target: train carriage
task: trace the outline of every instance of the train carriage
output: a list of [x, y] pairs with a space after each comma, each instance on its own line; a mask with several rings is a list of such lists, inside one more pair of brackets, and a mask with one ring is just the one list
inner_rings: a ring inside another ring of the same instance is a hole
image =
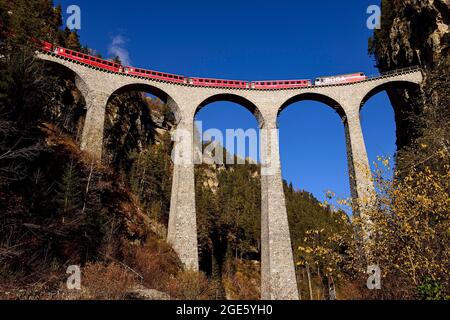
[[166, 73], [138, 68], [132, 67], [126, 66], [128, 67], [124, 67], [124, 73], [137, 76], [151, 78], [151, 79], [167, 81], [178, 83], [185, 83], [187, 82], [185, 77], [180, 75]]
[[251, 87], [255, 89], [283, 89], [298, 88], [311, 86], [311, 81], [309, 80], [274, 80], [272, 81], [261, 81], [253, 82], [251, 83]]
[[100, 69], [105, 69], [112, 72], [121, 72], [122, 68], [120, 64], [93, 56], [82, 53], [68, 49], [60, 47], [55, 47], [54, 52], [57, 55], [84, 63]]
[[236, 88], [245, 89], [250, 88], [250, 83], [245, 81], [237, 80], [226, 80], [222, 79], [206, 78], [191, 78], [193, 77], [189, 78], [189, 83], [195, 85], [203, 86], [218, 87]]

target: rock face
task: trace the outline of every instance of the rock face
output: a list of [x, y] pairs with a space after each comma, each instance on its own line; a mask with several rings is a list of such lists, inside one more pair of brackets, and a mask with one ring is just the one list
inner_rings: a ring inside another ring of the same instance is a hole
[[128, 293], [127, 298], [131, 300], [172, 300], [172, 298], [167, 294], [163, 292], [151, 289], [148, 289], [144, 287], [137, 287], [132, 291]]
[[170, 133], [174, 126], [174, 119], [163, 103], [157, 100], [146, 97], [144, 93], [138, 92], [130, 92], [119, 95], [116, 95], [111, 98], [106, 109], [105, 129], [104, 138], [104, 158], [108, 163], [112, 163], [117, 167], [125, 167], [130, 164], [124, 163], [133, 152], [141, 152], [153, 143], [159, 144], [164, 135]]
[[425, 72], [425, 80], [422, 87], [423, 97], [410, 90], [387, 90], [395, 110], [397, 127], [397, 146], [399, 150], [410, 145], [417, 134], [417, 129], [411, 121], [411, 112], [416, 115], [422, 116], [428, 109], [445, 114], [449, 108], [448, 95], [450, 64], [450, 0], [382, 0], [382, 14], [381, 29], [376, 31], [370, 45], [369, 49], [376, 59], [378, 67], [381, 72], [417, 65], [421, 66]]

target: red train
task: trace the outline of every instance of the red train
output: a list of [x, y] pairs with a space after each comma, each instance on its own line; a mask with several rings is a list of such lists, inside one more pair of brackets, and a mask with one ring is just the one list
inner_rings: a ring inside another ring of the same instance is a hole
[[[244, 89], [269, 90], [272, 89], [291, 89], [312, 86], [312, 80], [281, 80], [261, 81], [251, 82], [239, 80], [230, 80], [207, 78], [186, 77], [181, 75], [172, 74], [127, 66], [123, 66], [119, 64], [103, 59], [61, 47], [55, 46], [48, 42], [42, 42], [36, 41], [42, 51], [53, 53], [59, 56], [73, 60], [101, 69], [116, 73], [122, 73], [158, 80], [168, 81], [168, 82], [189, 84], [197, 86], [214, 87], [220, 87]], [[344, 75], [338, 76], [317, 78], [314, 83], [316, 85], [327, 85], [357, 82], [368, 78], [362, 73]]]

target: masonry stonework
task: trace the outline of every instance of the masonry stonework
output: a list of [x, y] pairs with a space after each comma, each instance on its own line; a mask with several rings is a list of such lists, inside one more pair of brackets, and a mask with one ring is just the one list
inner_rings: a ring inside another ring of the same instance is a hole
[[187, 153], [182, 156], [188, 161], [174, 165], [173, 181], [168, 232], [168, 239], [187, 268], [198, 270], [197, 227], [196, 223], [194, 166], [193, 155], [194, 119], [196, 114], [201, 107], [212, 102], [224, 100], [238, 102], [252, 112], [258, 120], [261, 130], [274, 129], [276, 133], [266, 140], [262, 134], [261, 145], [270, 166], [261, 176], [262, 207], [261, 244], [262, 248], [261, 267], [261, 293], [263, 299], [298, 299], [298, 295], [294, 262], [281, 175], [278, 134], [276, 130], [276, 120], [279, 112], [293, 102], [301, 100], [315, 100], [325, 103], [337, 111], [343, 120], [346, 134], [351, 190], [355, 202], [360, 204], [359, 213], [364, 216], [364, 207], [373, 200], [374, 189], [359, 116], [361, 106], [372, 96], [390, 86], [400, 86], [419, 85], [422, 81], [422, 74], [420, 70], [405, 71], [356, 83], [320, 87], [316, 86], [292, 89], [272, 90], [239, 89], [227, 88], [203, 87], [159, 81], [146, 78], [108, 72], [50, 54], [37, 53], [38, 57], [49, 62], [60, 64], [73, 71], [76, 76], [76, 83], [85, 98], [87, 111], [81, 144], [81, 148], [97, 159], [101, 160], [105, 113], [106, 106], [111, 95], [122, 90], [147, 90], [156, 95], [168, 104], [174, 112], [178, 124], [177, 129], [183, 129], [187, 134], [190, 145]]

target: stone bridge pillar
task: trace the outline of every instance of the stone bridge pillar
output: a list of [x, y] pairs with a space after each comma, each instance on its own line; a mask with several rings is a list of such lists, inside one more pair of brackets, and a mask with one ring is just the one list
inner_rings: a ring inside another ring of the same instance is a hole
[[267, 118], [262, 128], [260, 137], [261, 145], [261, 160], [262, 164], [261, 173], [262, 205], [261, 228], [261, 298], [264, 300], [299, 300], [292, 248], [281, 173], [278, 130], [275, 117], [272, 121], [267, 122]]
[[81, 145], [81, 149], [89, 153], [93, 157], [100, 160], [102, 156], [102, 150], [106, 107], [110, 94], [99, 91], [89, 90], [86, 97], [86, 103], [87, 111], [82, 136]]
[[376, 196], [374, 186], [371, 170], [365, 144], [361, 125], [359, 109], [359, 104], [348, 111], [344, 122], [345, 129], [347, 149], [350, 183], [351, 190], [354, 206], [355, 213], [360, 215], [363, 223], [362, 238], [366, 240], [369, 233], [370, 221], [365, 213], [369, 208], [369, 207], [374, 205]]
[[188, 269], [199, 271], [196, 214], [195, 191], [194, 158], [193, 148], [194, 134], [194, 126], [193, 121], [178, 123], [177, 129], [173, 135], [174, 145], [172, 156], [174, 167], [170, 209], [167, 240], [173, 247], [182, 261]]

